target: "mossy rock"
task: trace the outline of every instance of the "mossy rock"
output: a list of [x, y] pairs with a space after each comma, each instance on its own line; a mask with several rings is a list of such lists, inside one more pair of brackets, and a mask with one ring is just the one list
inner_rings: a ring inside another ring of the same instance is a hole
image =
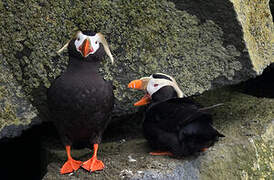
[[17, 83], [17, 82], [14, 78], [12, 73], [8, 67], [2, 62], [0, 65], [0, 123], [0, 139], [5, 138], [13, 137], [21, 135], [22, 130], [26, 129], [31, 125], [36, 124], [40, 121], [37, 116], [38, 112], [37, 111], [26, 97], [21, 85]]
[[[215, 87], [237, 83], [260, 74], [269, 63], [274, 61], [271, 55], [271, 43], [273, 43], [273, 24], [267, 0], [258, 2], [242, 1], [221, 1], [217, 0], [207, 1], [194, 1], [186, 0], [182, 1], [152, 0], [141, 1], [137, 0], [123, 0], [119, 1], [97, 0], [87, 2], [77, 1], [66, 1], [40, 0], [18, 1], [2, 0], [0, 4], [0, 25], [1, 38], [0, 51], [2, 79], [0, 86], [1, 115], [0, 120], [2, 137], [13, 136], [11, 131], [4, 131], [5, 128], [20, 124], [27, 127], [35, 118], [33, 114], [38, 115], [40, 119], [47, 120], [46, 90], [54, 79], [66, 68], [68, 58], [66, 53], [59, 55], [55, 52], [79, 29], [89, 29], [102, 32], [106, 36], [115, 59], [115, 63], [112, 67], [107, 58], [102, 62], [100, 71], [105, 78], [112, 81], [115, 88], [116, 105], [113, 115], [120, 115], [133, 112], [132, 102], [136, 100], [139, 94], [133, 93], [127, 89], [127, 84], [130, 80], [151, 74], [155, 72], [161, 72], [173, 75], [186, 95], [196, 94]], [[19, 103], [25, 102], [24, 107]]]

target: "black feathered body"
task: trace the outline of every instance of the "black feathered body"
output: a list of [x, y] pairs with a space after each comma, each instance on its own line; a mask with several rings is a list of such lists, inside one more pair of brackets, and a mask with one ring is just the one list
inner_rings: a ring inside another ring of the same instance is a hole
[[[186, 156], [191, 155], [202, 150], [203, 148], [207, 148], [213, 145], [218, 139], [218, 137], [224, 137], [217, 130], [212, 127], [212, 119], [210, 114], [206, 112], [199, 110], [199, 107], [194, 103], [188, 99], [182, 98], [174, 98], [174, 97], [163, 101], [151, 103], [146, 110], [145, 117], [143, 125], [144, 135], [147, 140], [152, 147], [157, 150], [162, 150], [169, 151], [176, 156]], [[162, 95], [168, 89], [167, 86], [165, 91], [163, 88]]]
[[50, 111], [52, 115], [51, 117], [56, 126], [65, 145], [71, 145], [74, 143], [89, 141], [91, 143], [100, 143], [102, 134], [108, 123], [110, 114], [113, 108], [114, 99], [112, 85], [104, 80], [97, 72], [99, 61], [87, 61], [70, 58], [69, 64], [67, 70], [58, 78], [54, 82], [48, 91], [48, 103]]

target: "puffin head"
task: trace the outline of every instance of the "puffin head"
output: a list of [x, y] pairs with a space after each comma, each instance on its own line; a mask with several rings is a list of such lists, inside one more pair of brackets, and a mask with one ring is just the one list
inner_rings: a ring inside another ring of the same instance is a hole
[[178, 97], [183, 97], [184, 95], [178, 85], [174, 78], [168, 75], [161, 73], [155, 73], [148, 77], [143, 77], [137, 80], [134, 80], [129, 83], [127, 87], [131, 88], [145, 91], [145, 96], [140, 100], [133, 105], [135, 106], [140, 106], [145, 105], [151, 102], [157, 102], [166, 100], [171, 98]]
[[77, 31], [77, 33], [57, 52], [60, 53], [66, 48], [68, 48], [69, 55], [73, 57], [75, 57], [81, 60], [89, 61], [96, 60], [101, 60], [101, 56], [102, 57], [105, 51], [110, 58], [113, 64], [114, 60], [109, 48], [108, 44], [106, 40], [103, 35], [99, 32], [100, 33], [95, 33], [91, 31]]

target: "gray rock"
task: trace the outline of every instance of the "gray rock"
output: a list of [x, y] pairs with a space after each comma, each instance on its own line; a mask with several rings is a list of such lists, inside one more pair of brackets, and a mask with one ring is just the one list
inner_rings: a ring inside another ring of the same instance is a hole
[[161, 72], [173, 75], [186, 95], [198, 94], [212, 88], [240, 82], [255, 76], [261, 74], [265, 67], [273, 61], [271, 42], [273, 27], [272, 17], [269, 9], [268, 0], [257, 2], [251, 2], [246, 0], [224, 1], [215, 0], [207, 1], [192, 1], [188, 0], [180, 1], [155, 1], [151, 0], [117, 1], [97, 0], [86, 3], [79, 1], [40, 1], [16, 2], [8, 0], [0, 2], [0, 22], [1, 42], [0, 46], [1, 62], [0, 100], [1, 104], [0, 125], [1, 138], [10, 136], [19, 135], [22, 128], [18, 128], [18, 132], [7, 132], [6, 127], [22, 125], [27, 128], [37, 115], [43, 120], [48, 120], [46, 102], [46, 90], [52, 81], [65, 69], [68, 58], [66, 53], [59, 56], [56, 52], [71, 36], [78, 29], [91, 29], [95, 31], [100, 31], [105, 34], [115, 58], [115, 65], [111, 66], [107, 58], [103, 63], [100, 70], [106, 79], [111, 80], [116, 88], [114, 93], [117, 98], [114, 115], [121, 115], [134, 112], [132, 105], [139, 95], [128, 90], [126, 85], [130, 80], [156, 72]]
[[22, 88], [14, 78], [11, 72], [4, 63], [1, 58], [0, 67], [0, 124], [0, 139], [5, 138], [10, 138], [20, 136], [23, 130], [27, 129], [31, 125], [36, 124], [40, 122], [39, 118], [37, 116], [37, 111], [30, 102], [30, 101], [25, 95]]

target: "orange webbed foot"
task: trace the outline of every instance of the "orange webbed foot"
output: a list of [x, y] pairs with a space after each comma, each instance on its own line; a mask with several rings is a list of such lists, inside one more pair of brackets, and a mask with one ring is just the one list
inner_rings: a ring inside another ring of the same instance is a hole
[[104, 169], [104, 165], [102, 161], [97, 159], [96, 157], [93, 157], [83, 163], [82, 168], [86, 169], [86, 170], [91, 172], [95, 171], [102, 170]]
[[202, 147], [201, 152], [204, 152], [208, 150], [208, 148], [203, 148]]
[[172, 156], [174, 155], [170, 152], [151, 152], [148, 154], [155, 156]]
[[62, 167], [60, 171], [61, 175], [62, 174], [70, 173], [79, 169], [82, 164], [82, 163], [81, 161], [77, 161], [73, 159], [68, 159], [67, 161]]
[[91, 158], [83, 163], [82, 168], [86, 169], [86, 170], [91, 172], [100, 170], [104, 169], [104, 165], [103, 162], [97, 159], [98, 144], [94, 144], [94, 152], [92, 158]]

